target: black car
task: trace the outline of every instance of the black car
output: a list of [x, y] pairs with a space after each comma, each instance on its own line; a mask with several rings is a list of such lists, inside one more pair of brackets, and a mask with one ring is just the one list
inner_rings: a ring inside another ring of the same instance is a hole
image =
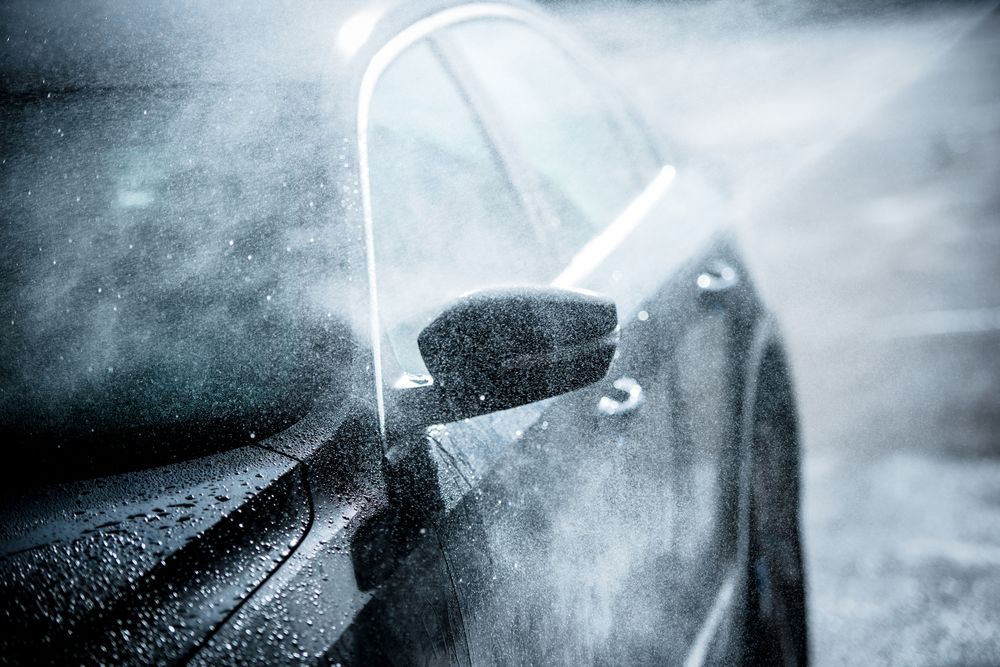
[[798, 444], [789, 370], [774, 320], [758, 299], [727, 224], [729, 212], [708, 179], [656, 139], [550, 19], [523, 4], [427, 2], [205, 2], [81, 0], [45, 3], [21, 0], [1, 4], [2, 117], [0, 426], [5, 449], [0, 527], [0, 662], [74, 664], [590, 664], [806, 663], [803, 572], [798, 527]]

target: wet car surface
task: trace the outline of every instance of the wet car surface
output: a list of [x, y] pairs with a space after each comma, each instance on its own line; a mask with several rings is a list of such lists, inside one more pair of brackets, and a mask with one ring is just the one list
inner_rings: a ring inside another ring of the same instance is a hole
[[757, 297], [728, 225], [726, 204], [694, 161], [682, 161], [644, 126], [558, 26], [528, 6], [500, 4], [214, 5], [125, 7], [96, 3], [3, 6], [12, 38], [3, 46], [3, 301], [11, 318], [3, 340], [3, 434], [36, 457], [6, 473], [2, 521], [2, 657], [11, 662], [412, 664], [806, 662], [804, 599], [798, 527], [798, 457], [793, 395], [777, 326]]

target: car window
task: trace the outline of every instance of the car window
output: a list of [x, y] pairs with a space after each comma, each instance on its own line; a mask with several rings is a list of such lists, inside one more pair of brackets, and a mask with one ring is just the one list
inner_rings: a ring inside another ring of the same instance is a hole
[[306, 410], [351, 349], [334, 295], [346, 293], [352, 257], [330, 202], [336, 199], [326, 150], [316, 141], [321, 122], [317, 96], [300, 86], [251, 88], [218, 84], [145, 88], [130, 87], [4, 92], [0, 128], [3, 163], [0, 197], [3, 326], [0, 330], [0, 422], [5, 435], [98, 438], [107, 443], [110, 433], [158, 434], [157, 447], [168, 446], [171, 432], [186, 440], [252, 442], [286, 426]]
[[424, 41], [408, 49], [383, 73], [372, 97], [368, 127], [370, 176], [380, 317], [403, 369], [416, 373], [424, 370], [416, 344], [417, 334], [449, 301], [466, 292], [493, 285], [544, 281], [547, 277], [542, 248], [527, 215], [483, 129], [431, 46]]
[[534, 173], [536, 184], [556, 214], [556, 234], [565, 242], [578, 246], [613, 220], [636, 194], [655, 169], [648, 150], [636, 150], [634, 133], [624, 133], [614, 110], [597, 92], [583, 71], [562, 51], [532, 29], [515, 21], [490, 19], [466, 22], [448, 29], [447, 36], [463, 69], [468, 69], [502, 123], [505, 134]]

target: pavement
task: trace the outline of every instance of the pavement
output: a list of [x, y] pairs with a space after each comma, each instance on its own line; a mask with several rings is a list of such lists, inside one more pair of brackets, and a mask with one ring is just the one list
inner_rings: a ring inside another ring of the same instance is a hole
[[804, 521], [813, 662], [818, 665], [1000, 665], [1000, 13], [994, 3], [827, 3], [706, 1], [698, 2], [580, 2], [549, 6], [592, 44], [618, 86], [687, 154], [706, 160], [732, 196], [734, 217], [761, 290], [783, 322], [796, 380], [803, 431]]

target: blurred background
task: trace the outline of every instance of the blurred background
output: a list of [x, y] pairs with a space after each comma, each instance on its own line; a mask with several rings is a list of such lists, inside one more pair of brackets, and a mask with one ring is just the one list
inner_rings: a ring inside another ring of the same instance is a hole
[[592, 44], [614, 80], [687, 156], [706, 161], [732, 196], [734, 217], [763, 293], [782, 320], [793, 361], [804, 434], [804, 532], [810, 590], [812, 657], [817, 665], [1000, 665], [1000, 16], [995, 3], [762, 1], [719, 0], [643, 2], [568, 0], [544, 3]]

